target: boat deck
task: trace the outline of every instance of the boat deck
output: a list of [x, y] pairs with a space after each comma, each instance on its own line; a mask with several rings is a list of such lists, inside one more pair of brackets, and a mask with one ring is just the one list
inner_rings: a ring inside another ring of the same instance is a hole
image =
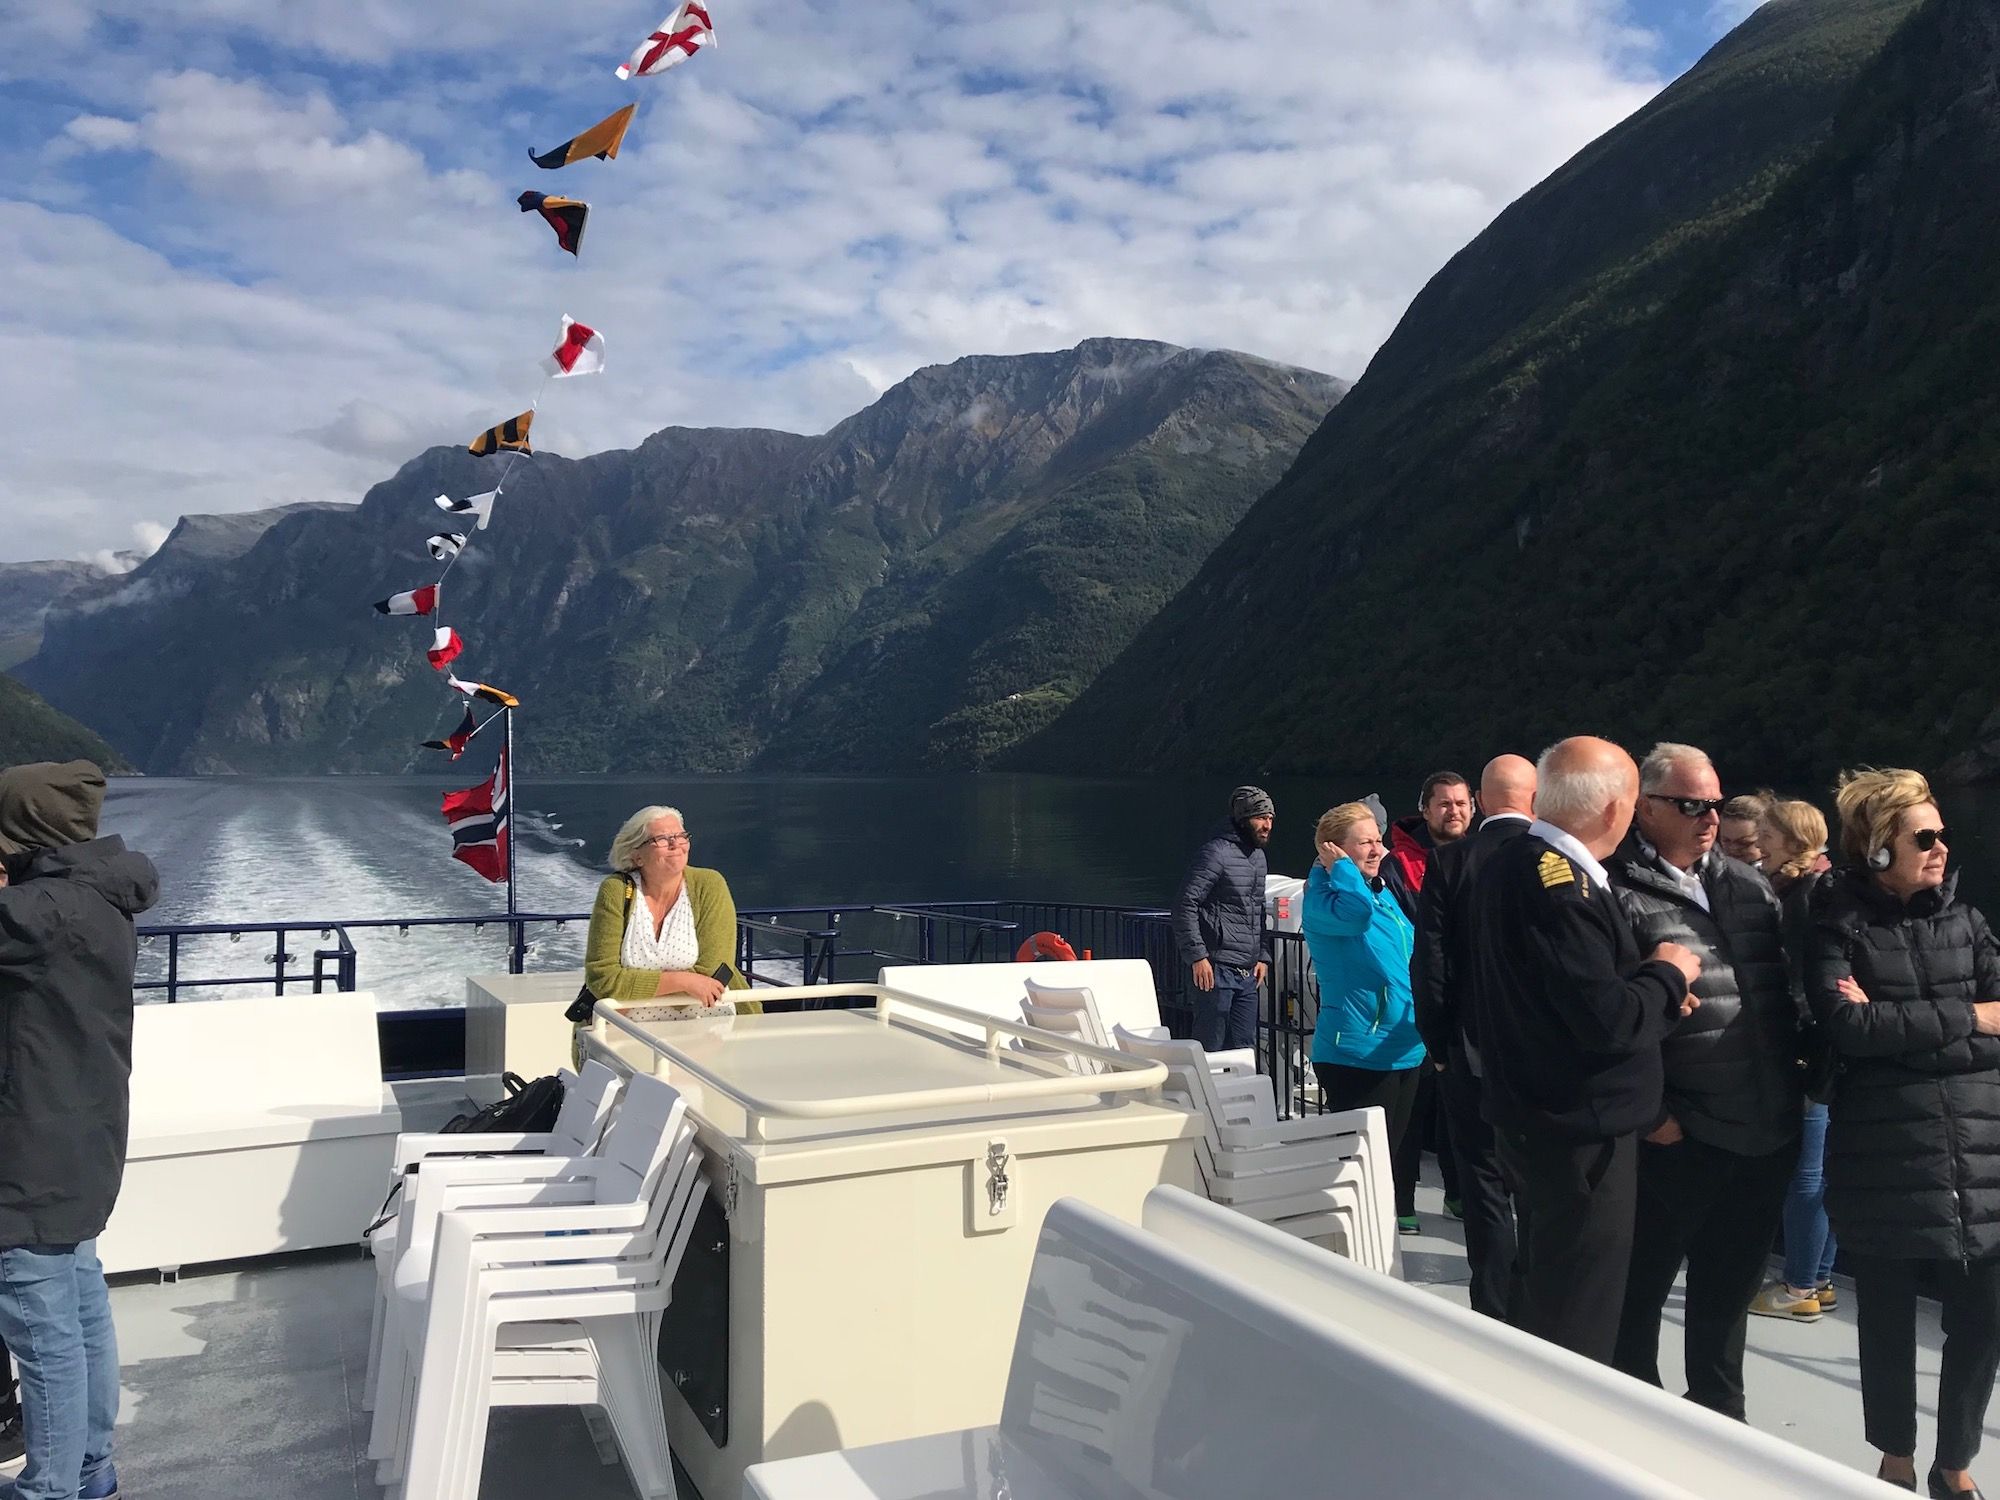
[[[358, 1251], [295, 1257], [163, 1283], [150, 1276], [125, 1278], [112, 1291], [125, 1382], [118, 1451], [121, 1479], [130, 1494], [149, 1500], [376, 1500], [372, 1465], [364, 1459], [368, 1420], [360, 1408], [374, 1272]], [[1746, 1369], [1749, 1408], [1754, 1425], [1858, 1469], [1873, 1470], [1874, 1455], [1862, 1438], [1853, 1298], [1813, 1325], [1752, 1318]], [[629, 1500], [634, 1493], [618, 1461], [601, 1453], [582, 1412], [527, 1407], [494, 1412], [482, 1500]], [[1443, 1214], [1439, 1191], [1428, 1185], [1418, 1189], [1425, 1234], [1403, 1240], [1406, 1279], [1464, 1306], [1467, 1272], [1458, 1224]], [[1919, 1331], [1920, 1394], [1934, 1398], [1941, 1338], [1934, 1307], [1924, 1304]], [[1661, 1371], [1670, 1391], [1680, 1382], [1679, 1293], [1666, 1308]], [[1933, 1405], [1921, 1410], [1920, 1461], [1927, 1462], [1934, 1436]], [[435, 1090], [428, 1104], [442, 1117], [458, 1106]]]

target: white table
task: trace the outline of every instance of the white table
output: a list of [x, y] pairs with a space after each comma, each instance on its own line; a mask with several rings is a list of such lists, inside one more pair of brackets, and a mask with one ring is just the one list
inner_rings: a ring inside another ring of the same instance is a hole
[[[1198, 1189], [1195, 1117], [1160, 1100], [1164, 1069], [1118, 1053], [1074, 1046], [1106, 1072], [1080, 1077], [1057, 1058], [1008, 1050], [1024, 1028], [873, 986], [812, 987], [810, 997], [857, 996], [874, 1007], [637, 1025], [603, 1001], [591, 1049], [621, 1065], [636, 1044], [689, 1099], [713, 1188], [684, 1260], [660, 1343], [671, 1445], [707, 1500], [735, 1500], [750, 1463], [996, 1422], [1036, 1239], [1049, 1204], [1070, 1195], [1137, 1223], [1147, 1191], [1163, 1182]], [[985, 1041], [952, 1034], [970, 1015]], [[760, 991], [766, 1001], [800, 992]]]

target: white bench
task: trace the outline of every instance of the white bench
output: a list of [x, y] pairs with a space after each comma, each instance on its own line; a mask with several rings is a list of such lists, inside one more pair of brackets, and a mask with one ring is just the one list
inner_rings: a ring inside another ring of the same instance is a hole
[[974, 1500], [995, 1494], [1000, 1476], [1017, 1500], [1097, 1500], [1110, 1495], [1236, 1500], [1244, 1496], [1476, 1496], [1483, 1500], [1529, 1500], [1585, 1495], [1613, 1500], [1739, 1500], [1880, 1495], [1877, 1481], [1404, 1285], [1376, 1275], [1185, 1193], [1161, 1187], [1148, 1198], [1144, 1228], [1135, 1228], [1068, 1198], [1051, 1208], [1038, 1244], [998, 1425], [754, 1466], [746, 1473], [744, 1500]]
[[131, 1126], [126, 1170], [118, 1203], [97, 1247], [108, 1272], [162, 1268], [355, 1243], [380, 1204], [402, 1118], [382, 1077], [375, 1000], [369, 992], [193, 1001], [135, 1009]]

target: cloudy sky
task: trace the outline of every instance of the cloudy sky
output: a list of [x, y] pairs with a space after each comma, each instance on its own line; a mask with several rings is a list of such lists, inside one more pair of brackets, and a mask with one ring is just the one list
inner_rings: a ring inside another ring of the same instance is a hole
[[[629, 444], [668, 424], [824, 429], [918, 367], [969, 353], [1045, 350], [1103, 334], [1243, 349], [1354, 378], [1425, 280], [1506, 203], [1658, 90], [1753, 6], [1743, 0], [1125, 0], [997, 5], [962, 0], [712, 0], [722, 46], [659, 78], [620, 84], [610, 70], [660, 18], [658, 0], [1, 0], [0, 381], [10, 460], [0, 471], [0, 562], [153, 542], [180, 513], [358, 496], [427, 444], [458, 441], [524, 406], [565, 312], [607, 333], [610, 372], [553, 388], [536, 423], [537, 446], [573, 454]], [[620, 160], [543, 173], [526, 160], [635, 98], [642, 109]], [[580, 263], [512, 202], [524, 188], [584, 197], [595, 208]]]

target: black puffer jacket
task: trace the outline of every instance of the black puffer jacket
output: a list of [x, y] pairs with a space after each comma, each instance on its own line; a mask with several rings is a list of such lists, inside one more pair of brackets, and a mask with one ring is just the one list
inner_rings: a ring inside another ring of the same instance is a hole
[[135, 956], [134, 916], [153, 905], [159, 881], [151, 862], [112, 836], [37, 853], [25, 862], [20, 881], [0, 890], [0, 1248], [36, 1244], [70, 1244], [92, 1239], [105, 1227], [121, 1185], [127, 1145]]
[[1191, 965], [1203, 958], [1244, 970], [1270, 959], [1271, 941], [1265, 918], [1266, 854], [1263, 847], [1244, 835], [1233, 823], [1224, 821], [1200, 848], [1181, 884], [1173, 904], [1172, 926], [1182, 963]]
[[[1900, 903], [1860, 871], [1842, 870], [1822, 881], [1817, 891], [1809, 996], [1815, 1016], [1843, 1064], [1832, 1102], [1825, 1165], [1829, 1216], [1844, 1248], [1882, 1257], [1967, 1260], [2000, 1253], [2000, 1037], [1977, 1035], [1972, 1003], [2000, 998], [2000, 949], [1982, 913], [1955, 900], [1956, 873], [1939, 888]], [[1835, 985], [1851, 973], [1869, 999], [1866, 1005], [1845, 1001]]]
[[1693, 866], [1709, 903], [1708, 911], [1682, 890], [1656, 854], [1634, 835], [1605, 864], [1643, 953], [1666, 941], [1682, 944], [1700, 957], [1703, 972], [1693, 987], [1700, 1007], [1679, 1020], [1662, 1044], [1666, 1108], [1692, 1140], [1740, 1155], [1767, 1155], [1798, 1139], [1803, 1114], [1798, 1015], [1786, 966], [1780, 903], [1760, 872], [1714, 849]]

